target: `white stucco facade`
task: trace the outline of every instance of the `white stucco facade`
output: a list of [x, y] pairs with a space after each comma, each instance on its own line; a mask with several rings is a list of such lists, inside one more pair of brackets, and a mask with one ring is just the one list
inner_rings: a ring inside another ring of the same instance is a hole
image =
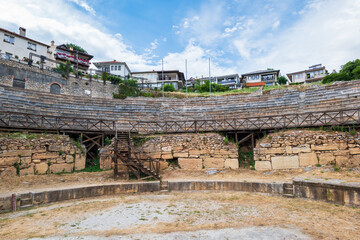
[[[47, 56], [49, 46], [47, 45], [18, 34], [16, 33], [12, 33], [4, 29], [0, 29], [0, 52], [6, 56], [4, 57], [9, 57], [21, 59], [28, 58], [30, 53], [33, 53], [44, 56]], [[38, 61], [35, 58], [34, 61]]]

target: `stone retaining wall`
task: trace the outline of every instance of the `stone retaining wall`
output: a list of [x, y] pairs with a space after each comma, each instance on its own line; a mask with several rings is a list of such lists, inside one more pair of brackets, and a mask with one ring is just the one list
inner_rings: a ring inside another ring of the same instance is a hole
[[[152, 136], [142, 146], [145, 156], [147, 155], [155, 159], [160, 160], [162, 169], [167, 168], [170, 162], [176, 161], [181, 169], [188, 170], [198, 170], [210, 168], [221, 169], [228, 168], [235, 169], [239, 168], [238, 157], [238, 149], [236, 145], [229, 141], [225, 141], [225, 137], [215, 133], [206, 133], [202, 134], [180, 134], [174, 135]], [[110, 146], [100, 150], [100, 165], [102, 169], [108, 169], [112, 167], [112, 161], [111, 157], [112, 151]]]
[[[289, 196], [284, 191], [290, 187], [291, 191], [290, 196], [304, 198], [348, 205], [353, 206], [360, 206], [360, 183], [350, 183], [340, 180], [335, 180], [307, 179], [295, 178], [292, 183], [274, 183], [252, 182], [242, 181], [244, 182], [228, 181], [169, 181], [167, 187], [167, 191], [232, 191], [255, 192], [277, 195]], [[145, 192], [160, 192], [160, 182], [141, 182], [139, 183], [124, 183], [89, 186], [75, 188], [48, 190], [44, 191], [21, 193], [14, 194], [14, 196], [8, 195], [4, 196], [0, 196], [0, 211], [8, 211], [12, 209], [12, 204], [16, 209], [35, 206], [44, 204], [68, 200], [118, 194], [129, 194]]]
[[335, 165], [341, 167], [360, 167], [360, 139], [357, 133], [353, 136], [349, 133], [339, 132], [313, 131], [305, 130], [294, 130], [292, 131], [281, 132], [274, 134], [270, 134], [257, 142], [254, 152], [255, 168], [257, 170], [287, 169], [305, 167], [311, 165]]
[[45, 174], [63, 172], [71, 172], [75, 170], [80, 170], [85, 168], [85, 164], [86, 156], [83, 149], [79, 149], [69, 138], [69, 136], [65, 136], [48, 134], [26, 134], [17, 133], [13, 134], [0, 134], [0, 177], [12, 176], [17, 174], [21, 176], [24, 175]]
[[91, 97], [113, 99], [112, 93], [118, 92], [118, 86], [112, 84], [108, 82], [104, 85], [102, 80], [90, 80], [86, 78], [79, 79], [70, 76], [68, 79], [61, 76], [61, 74], [46, 70], [42, 70], [36, 67], [30, 67], [30, 66], [12, 61], [4, 60], [0, 60], [0, 85], [13, 86], [13, 82], [14, 78], [24, 80], [25, 78], [25, 89], [27, 89], [45, 92], [50, 92], [50, 86], [55, 83], [61, 86], [61, 94], [68, 95], [84, 96]]

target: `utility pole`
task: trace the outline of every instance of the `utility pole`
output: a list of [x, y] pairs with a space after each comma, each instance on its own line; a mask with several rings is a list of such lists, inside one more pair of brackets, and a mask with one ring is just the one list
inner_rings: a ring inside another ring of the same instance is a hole
[[210, 56], [209, 58], [209, 92], [210, 94], [209, 95], [211, 96], [211, 78], [210, 65]]
[[76, 78], [78, 78], [78, 71], [79, 73], [78, 66], [78, 60], [79, 62], [78, 57], [78, 51], [76, 51], [76, 60], [77, 64], [76, 73]]
[[187, 59], [185, 59], [185, 67], [186, 73], [185, 77], [186, 85], [186, 98], [188, 98], [188, 92], [187, 77]]
[[162, 97], [164, 97], [164, 77], [163, 62], [163, 58], [162, 60]]

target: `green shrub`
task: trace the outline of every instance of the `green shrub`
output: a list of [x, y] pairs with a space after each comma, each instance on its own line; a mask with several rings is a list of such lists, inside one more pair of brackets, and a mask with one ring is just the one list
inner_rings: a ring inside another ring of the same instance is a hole
[[227, 145], [229, 144], [229, 140], [227, 136], [226, 136], [224, 140], [224, 144]]
[[127, 97], [135, 97], [140, 96], [141, 91], [140, 90], [137, 82], [138, 81], [129, 79], [129, 80], [124, 81], [124, 82], [119, 84], [119, 92], [115, 94], [113, 94], [113, 97], [119, 99], [123, 99]]
[[164, 90], [164, 91], [169, 92], [174, 92], [175, 91], [175, 87], [171, 84], [166, 84], [163, 86]]

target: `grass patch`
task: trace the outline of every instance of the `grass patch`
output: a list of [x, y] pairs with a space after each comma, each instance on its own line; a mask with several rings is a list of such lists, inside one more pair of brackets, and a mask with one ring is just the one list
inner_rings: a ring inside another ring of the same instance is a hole
[[133, 135], [132, 138], [133, 142], [135, 147], [144, 145], [145, 143], [146, 142], [152, 139], [154, 137], [145, 137], [137, 135]]

